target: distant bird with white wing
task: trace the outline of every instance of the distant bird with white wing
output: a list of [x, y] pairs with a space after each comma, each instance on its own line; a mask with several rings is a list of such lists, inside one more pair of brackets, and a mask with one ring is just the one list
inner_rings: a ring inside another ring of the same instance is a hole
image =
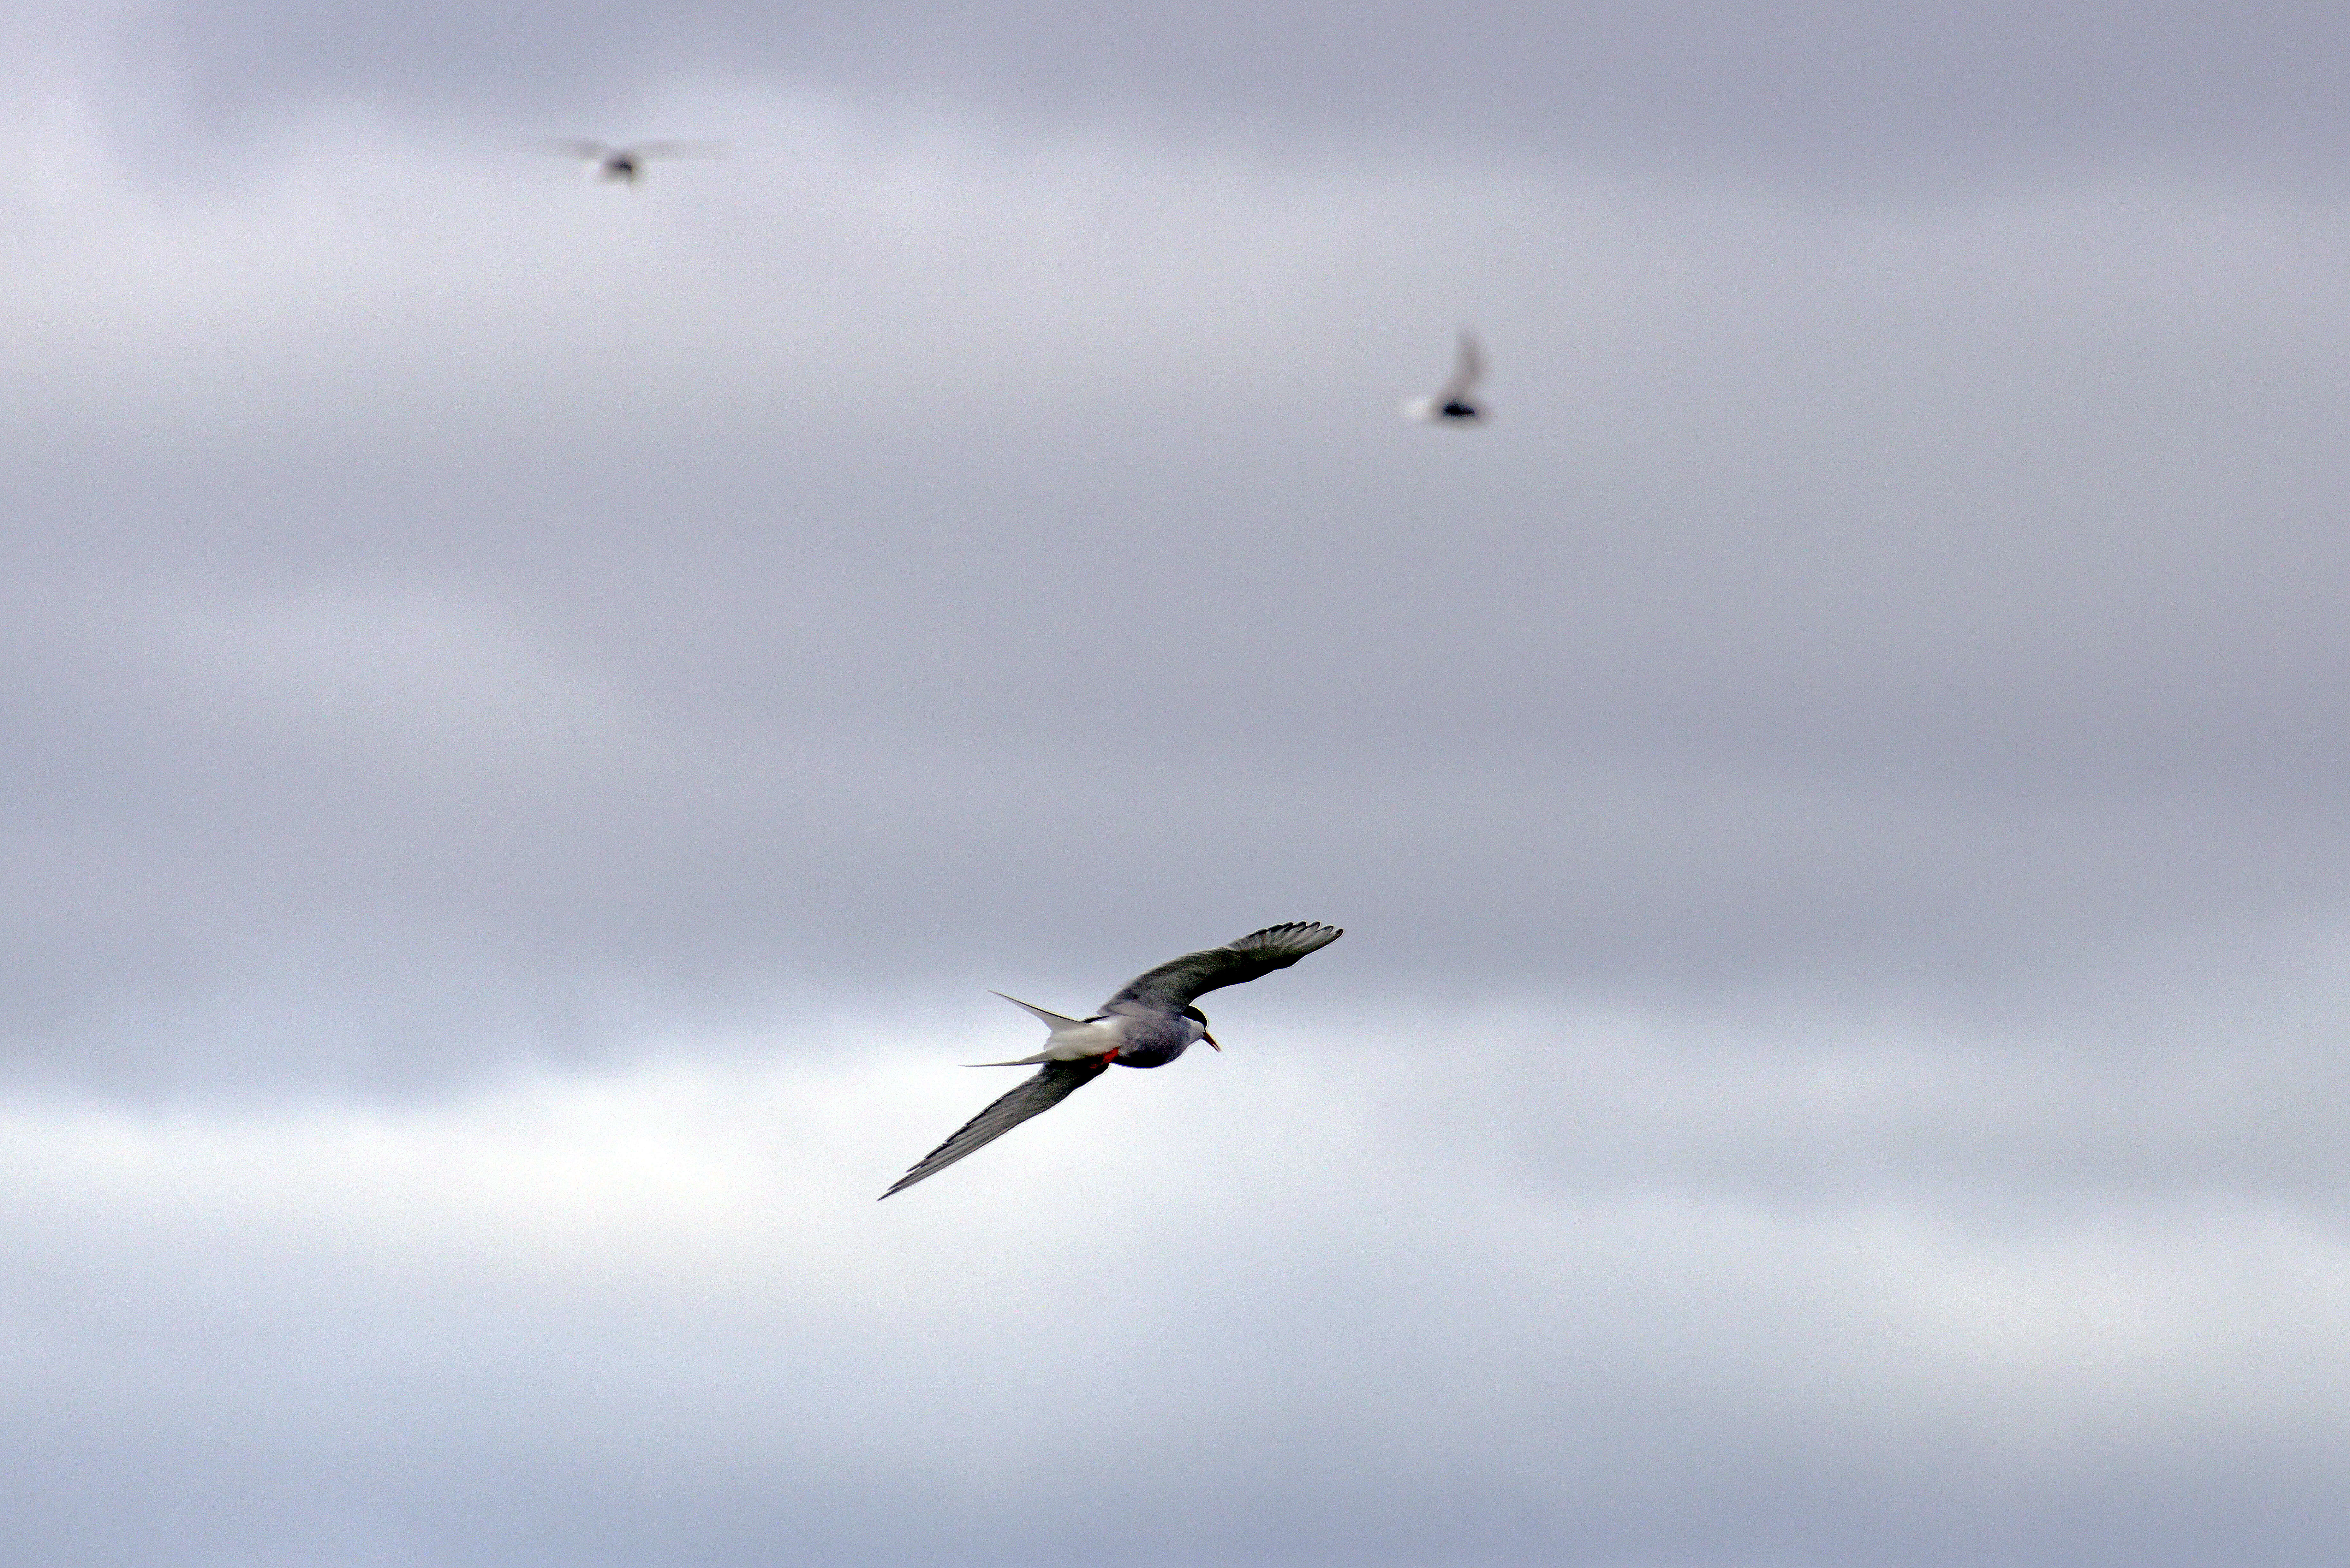
[[717, 158], [726, 151], [722, 141], [654, 140], [626, 146], [613, 146], [591, 140], [566, 139], [542, 142], [543, 150], [581, 161], [585, 177], [596, 182], [621, 183], [633, 187], [644, 177], [647, 161], [658, 160]]
[[977, 1065], [1042, 1065], [1039, 1072], [992, 1104], [882, 1194], [883, 1199], [926, 1179], [1058, 1103], [1115, 1064], [1140, 1068], [1164, 1066], [1201, 1039], [1221, 1051], [1194, 1000], [1208, 992], [1254, 980], [1337, 940], [1343, 930], [1315, 922], [1294, 922], [1263, 929], [1222, 947], [1188, 954], [1139, 975], [1109, 999], [1099, 1014], [1080, 1021], [1005, 996], [1045, 1023], [1050, 1032], [1044, 1052], [1014, 1061]]
[[1484, 423], [1490, 414], [1487, 407], [1473, 395], [1486, 368], [1475, 334], [1465, 327], [1459, 329], [1454, 368], [1450, 378], [1433, 396], [1408, 400], [1402, 406], [1403, 416], [1413, 422], [1467, 429]]

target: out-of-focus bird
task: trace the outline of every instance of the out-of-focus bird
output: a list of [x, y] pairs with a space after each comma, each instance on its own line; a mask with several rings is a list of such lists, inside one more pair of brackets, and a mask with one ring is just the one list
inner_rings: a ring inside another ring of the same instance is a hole
[[1403, 417], [1415, 422], [1464, 429], [1480, 425], [1488, 419], [1488, 409], [1472, 394], [1485, 369], [1482, 350], [1474, 333], [1465, 327], [1459, 329], [1455, 363], [1451, 377], [1433, 396], [1408, 400], [1402, 406]]
[[1337, 940], [1343, 931], [1316, 922], [1295, 922], [1263, 928], [1224, 946], [1188, 954], [1139, 975], [1109, 999], [1099, 1014], [1080, 1021], [1005, 996], [1045, 1023], [1050, 1032], [1044, 1052], [1025, 1058], [976, 1065], [1042, 1065], [1040, 1071], [990, 1106], [927, 1156], [881, 1195], [884, 1199], [942, 1169], [1056, 1104], [1105, 1072], [1111, 1064], [1145, 1069], [1165, 1065], [1201, 1039], [1220, 1051], [1194, 999], [1208, 992], [1256, 979]]
[[725, 144], [717, 141], [657, 140], [616, 147], [592, 140], [561, 139], [542, 142], [543, 150], [581, 161], [585, 176], [591, 181], [635, 185], [644, 177], [646, 162], [655, 160], [722, 157]]

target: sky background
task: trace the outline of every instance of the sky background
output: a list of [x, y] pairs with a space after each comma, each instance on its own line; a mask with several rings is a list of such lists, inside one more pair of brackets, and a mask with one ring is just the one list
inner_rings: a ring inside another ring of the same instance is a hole
[[[774, 1564], [1771, 1568], [2313, 1568], [2350, 1558], [2350, 17], [2309, 5], [1297, 5], [421, 4], [391, 11], [256, 3], [10, 8], [0, 209], [0, 1509], [26, 1568], [767, 1568]], [[1291, 919], [1347, 926], [1337, 946], [1206, 1005], [1226, 1050], [1101, 1085], [886, 1207], [871, 1198], [1007, 1083], [956, 1065], [1031, 1052], [1035, 1027], [988, 989], [1080, 1013], [1161, 959]], [[597, 186], [533, 139], [723, 138], [731, 156]], [[1461, 434], [1396, 419], [1444, 374], [1457, 322], [1486, 338], [1495, 422]]]

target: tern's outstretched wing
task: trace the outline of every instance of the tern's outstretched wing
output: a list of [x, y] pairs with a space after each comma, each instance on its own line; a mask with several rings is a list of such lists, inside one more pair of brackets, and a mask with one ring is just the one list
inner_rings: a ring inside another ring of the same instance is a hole
[[723, 156], [726, 150], [724, 142], [707, 140], [653, 140], [635, 144], [627, 151], [641, 158], [666, 159], [714, 158]]
[[1210, 991], [1252, 981], [1277, 969], [1285, 967], [1340, 938], [1343, 930], [1315, 922], [1294, 922], [1265, 928], [1222, 947], [1192, 953], [1159, 966], [1136, 978], [1105, 1003], [1104, 1012], [1119, 1011], [1124, 1003], [1138, 1003], [1147, 1010], [1175, 1014]]
[[1459, 331], [1455, 365], [1451, 375], [1437, 394], [1437, 400], [1440, 404], [1466, 399], [1484, 374], [1484, 364], [1480, 346], [1474, 333], [1464, 326]]
[[584, 161], [598, 161], [615, 150], [599, 141], [582, 139], [539, 139], [536, 144], [541, 151]]
[[920, 1161], [881, 1196], [887, 1198], [954, 1163], [1024, 1121], [1052, 1107], [1107, 1069], [1107, 1058], [1096, 1057], [1071, 1061], [1055, 1061], [986, 1107], [983, 1112]]

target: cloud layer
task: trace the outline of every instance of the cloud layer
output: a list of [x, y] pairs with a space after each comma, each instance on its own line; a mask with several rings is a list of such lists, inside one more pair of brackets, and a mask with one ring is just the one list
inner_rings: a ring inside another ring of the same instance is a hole
[[[1305, 1031], [1189, 1073], [1114, 1075], [919, 1203], [871, 1204], [877, 1144], [911, 1157], [979, 1091], [921, 1061], [951, 1039], [811, 1065], [711, 1066], [705, 1049], [599, 1079], [525, 1077], [436, 1106], [376, 1111], [346, 1103], [163, 1116], [21, 1104], [9, 1116], [12, 1275], [42, 1282], [18, 1298], [16, 1407], [45, 1438], [10, 1466], [46, 1561], [343, 1557], [392, 1563], [1654, 1561], [2322, 1562], [2343, 1521], [2321, 1455], [2342, 1439], [2340, 1376], [2311, 1359], [2350, 1296], [2339, 1221], [2281, 1193], [2070, 1178], [2090, 1155], [2053, 1151], [2016, 1123], [2082, 1102], [2045, 1067], [1959, 1076], [2028, 1091], [2039, 1112], [1954, 1098], [1936, 1052], [1850, 1040], [1775, 1068], [1654, 1020], [1475, 1018], [1399, 1053]], [[1555, 1058], [1565, 1023], [1577, 1105], [1534, 1108], [1488, 1083], [1491, 1061]], [[1920, 1182], [1950, 1138], [2007, 1147], [2005, 1177]], [[2219, 1122], [2181, 1083], [2137, 1099], [2189, 1125]], [[151, 1537], [110, 1521], [132, 1469]]]
[[[404, 13], [359, 40], [326, 12], [227, 6], [40, 23], [12, 70], [0, 333], [0, 716], [10, 734], [0, 875], [0, 1199], [16, 1216], [0, 1305], [11, 1517], [43, 1563], [771, 1563], [2311, 1564], [2338, 1561], [2345, 1241], [2342, 1030], [2350, 840], [2339, 819], [2346, 228], [2317, 25], [2141, 16], [2116, 47], [2096, 9], [1975, 10], [1943, 30], [1825, 7], [1769, 24], [1379, 12], [1340, 38], [1281, 7], [1101, 32], [1045, 8], [907, 10], [902, 47], [810, 18]], [[1208, 1002], [1229, 1055], [1121, 1075], [887, 1207], [870, 1199], [1003, 1082], [951, 1065], [1029, 1048], [991, 987], [1077, 1011], [1171, 953], [1292, 918], [1350, 929], [1308, 964]], [[535, 133], [723, 135], [731, 158], [605, 189], [527, 150]], [[1469, 318], [1493, 347], [1495, 426], [1469, 436], [1402, 426]]]

